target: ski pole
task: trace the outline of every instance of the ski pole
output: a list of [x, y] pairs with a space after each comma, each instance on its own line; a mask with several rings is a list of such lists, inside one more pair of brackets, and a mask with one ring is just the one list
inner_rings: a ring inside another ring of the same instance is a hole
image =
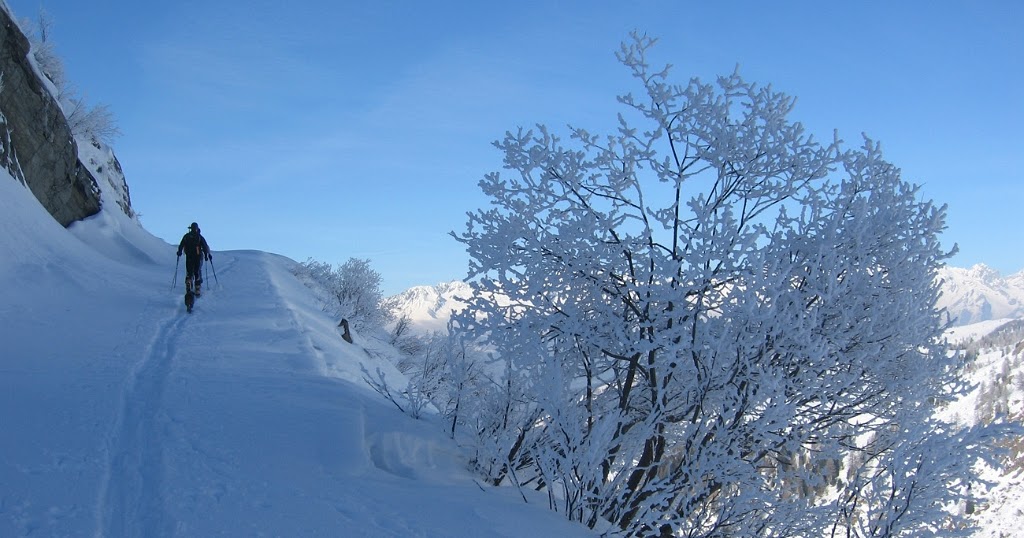
[[176, 286], [176, 282], [177, 272], [179, 267], [180, 261], [180, 255], [177, 259], [174, 274], [172, 281], [172, 285], [171, 289], [173, 290]]
[[219, 280], [217, 277], [216, 270], [214, 265], [212, 261], [212, 257], [210, 258], [209, 259], [210, 265], [213, 271], [213, 273], [215, 277], [215, 281], [219, 286]]

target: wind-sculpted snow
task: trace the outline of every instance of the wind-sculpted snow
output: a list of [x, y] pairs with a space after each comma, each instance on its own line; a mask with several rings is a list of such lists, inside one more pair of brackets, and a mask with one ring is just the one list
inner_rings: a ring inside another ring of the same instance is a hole
[[174, 247], [134, 229], [104, 216], [78, 224], [72, 234], [55, 224], [19, 183], [0, 176], [0, 221], [8, 233], [0, 237], [0, 275], [13, 282], [0, 305], [0, 426], [0, 536], [428, 536], [591, 535], [548, 510], [545, 500], [525, 505], [518, 490], [480, 487], [467, 470], [466, 458], [431, 419], [417, 421], [403, 415], [362, 383], [361, 361], [372, 371], [379, 367], [397, 384], [400, 375], [391, 365], [340, 339], [335, 325], [291, 273], [292, 260], [258, 251], [216, 251], [216, 230], [205, 230], [215, 250], [203, 294], [191, 315], [184, 311], [180, 274], [174, 282]]

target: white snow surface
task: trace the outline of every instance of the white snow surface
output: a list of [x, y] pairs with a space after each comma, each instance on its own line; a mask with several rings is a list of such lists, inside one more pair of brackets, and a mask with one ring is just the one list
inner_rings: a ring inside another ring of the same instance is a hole
[[989, 334], [1003, 325], [1013, 320], [1013, 318], [999, 318], [982, 321], [966, 325], [955, 326], [950, 328], [945, 331], [944, 335], [946, 339], [951, 345], [962, 344], [977, 340]]
[[[481, 486], [467, 469], [467, 457], [431, 419], [414, 421], [363, 384], [360, 363], [373, 372], [378, 366], [396, 383], [402, 379], [390, 362], [340, 339], [335, 326], [289, 269], [295, 261], [262, 251], [216, 251], [204, 292], [192, 314], [186, 314], [182, 299], [182, 265], [175, 270], [175, 246], [155, 238], [113, 206], [67, 230], [58, 225], [23, 186], [0, 171], [0, 275], [7, 284], [0, 319], [0, 536], [203, 536], [349, 536], [353, 537], [542, 536], [589, 536], [595, 534], [548, 510], [546, 501], [512, 489]], [[216, 229], [204, 233], [216, 249]]]

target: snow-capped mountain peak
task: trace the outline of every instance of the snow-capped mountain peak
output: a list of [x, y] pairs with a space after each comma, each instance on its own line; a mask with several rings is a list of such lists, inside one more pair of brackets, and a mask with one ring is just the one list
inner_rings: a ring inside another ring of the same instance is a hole
[[1002, 280], [1001, 274], [996, 270], [984, 264], [975, 264], [975, 265], [966, 270], [967, 275], [984, 283], [998, 285]]
[[1024, 317], [1024, 270], [1005, 278], [996, 270], [983, 264], [977, 264], [970, 268], [945, 267], [940, 270], [938, 276], [941, 282], [942, 294], [938, 302], [938, 306], [947, 310], [954, 325], [965, 325], [993, 319]]
[[431, 286], [416, 286], [388, 299], [397, 317], [408, 316], [415, 333], [427, 333], [445, 329], [453, 311], [460, 310], [466, 306], [464, 299], [469, 297], [472, 292], [470, 285], [462, 281], [450, 281]]

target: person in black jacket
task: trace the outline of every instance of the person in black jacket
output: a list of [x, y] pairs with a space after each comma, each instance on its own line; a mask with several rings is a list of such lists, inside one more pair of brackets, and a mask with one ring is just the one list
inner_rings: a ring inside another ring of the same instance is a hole
[[206, 240], [201, 234], [197, 223], [193, 222], [179, 244], [177, 254], [179, 258], [184, 251], [186, 258], [185, 262], [186, 278], [186, 305], [190, 312], [194, 297], [199, 296], [202, 282], [201, 266], [204, 260], [212, 260], [212, 255]]

